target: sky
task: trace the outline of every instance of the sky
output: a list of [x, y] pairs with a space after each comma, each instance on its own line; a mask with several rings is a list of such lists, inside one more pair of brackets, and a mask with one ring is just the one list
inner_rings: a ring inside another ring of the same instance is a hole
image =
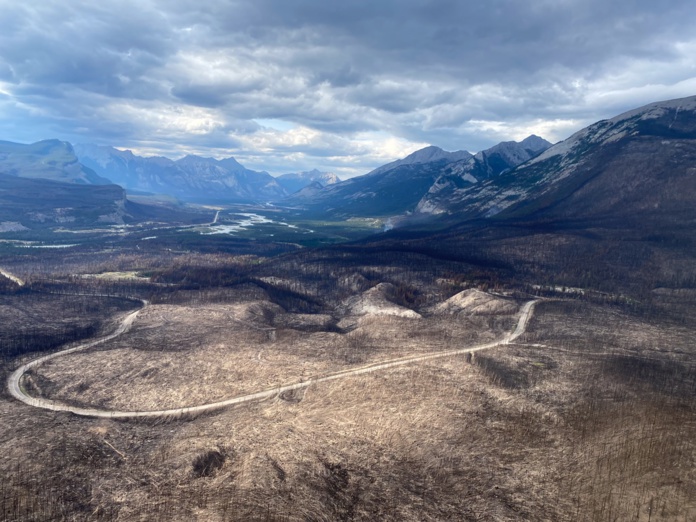
[[141, 155], [163, 155], [176, 159], [188, 153], [219, 158], [233, 156], [246, 167], [278, 174], [316, 168], [346, 177], [358, 175], [431, 144], [450, 150], [481, 151], [501, 141], [520, 140], [533, 133], [555, 142], [596, 121], [651, 102], [696, 94], [696, 11], [693, 0], [477, 0], [352, 0], [340, 2], [312, 0], [46, 0], [36, 1], [0, 0], [0, 139], [25, 143], [51, 138], [130, 149]]

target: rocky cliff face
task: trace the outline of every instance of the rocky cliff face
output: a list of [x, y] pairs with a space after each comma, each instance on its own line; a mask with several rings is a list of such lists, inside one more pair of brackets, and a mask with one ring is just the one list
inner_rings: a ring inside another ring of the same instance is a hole
[[530, 219], [556, 220], [560, 219], [643, 220], [660, 219], [670, 221], [693, 220], [696, 213], [693, 203], [696, 199], [696, 96], [687, 98], [656, 103], [596, 123], [578, 132], [566, 140], [550, 148], [530, 161], [493, 179], [458, 190], [448, 201], [447, 211], [463, 218]]
[[99, 176], [91, 169], [80, 163], [71, 144], [57, 140], [46, 140], [30, 144], [23, 144], [8, 142], [0, 142], [0, 173], [23, 178], [42, 179], [72, 183], [105, 185], [111, 182], [107, 179]]
[[437, 213], [446, 211], [450, 195], [459, 189], [492, 178], [532, 157], [551, 144], [533, 135], [520, 143], [506, 142], [474, 155], [465, 151], [449, 152], [433, 146], [424, 148], [404, 158], [378, 168], [365, 175], [347, 180], [328, 187], [318, 192], [296, 194], [286, 199], [286, 204], [303, 208], [312, 213], [331, 215], [337, 217], [370, 216], [392, 216], [416, 211], [423, 213]]
[[503, 142], [489, 149], [480, 152], [468, 159], [449, 165], [447, 170], [438, 178], [428, 192], [419, 202], [416, 208], [417, 212], [429, 214], [448, 213], [459, 205], [459, 198], [462, 190], [486, 180], [492, 179], [509, 170], [531, 159], [551, 146], [549, 142], [533, 134], [521, 142]]

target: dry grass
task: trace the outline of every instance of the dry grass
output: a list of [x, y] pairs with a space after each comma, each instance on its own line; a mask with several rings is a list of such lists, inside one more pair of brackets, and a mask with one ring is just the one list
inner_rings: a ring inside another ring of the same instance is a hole
[[141, 312], [136, 325], [131, 332], [96, 349], [55, 359], [35, 370], [30, 377], [44, 396], [72, 403], [124, 410], [146, 410], [169, 409], [213, 402], [362, 365], [395, 358], [450, 349], [492, 340], [511, 327], [516, 316], [510, 314], [499, 317], [474, 317], [413, 319], [400, 317], [367, 315], [351, 319], [355, 329], [347, 333], [320, 331], [314, 332], [286, 327], [274, 328], [273, 324], [293, 324], [307, 317], [299, 314], [282, 314], [269, 303], [251, 302], [243, 304], [196, 306], [154, 305]]
[[[527, 334], [516, 343], [477, 354], [469, 363], [465, 357], [447, 358], [321, 384], [272, 400], [185, 420], [132, 423], [88, 419], [40, 411], [0, 396], [0, 475], [0, 511], [7, 520], [411, 520], [686, 521], [696, 518], [696, 416], [693, 404], [693, 343], [690, 329], [642, 321], [612, 308], [584, 304], [547, 303], [539, 306]], [[336, 369], [356, 364], [356, 351], [365, 360], [438, 349], [452, 343], [479, 342], [511, 326], [511, 316], [458, 317], [455, 330], [449, 318], [362, 317], [353, 319], [357, 328], [348, 334], [288, 328], [300, 318], [281, 318], [283, 312], [265, 313], [255, 302], [201, 306], [152, 306], [130, 334], [104, 350], [55, 361], [64, 365], [40, 369], [54, 384], [49, 393], [77, 398], [69, 379], [84, 379], [89, 385], [79, 397], [95, 399], [100, 381], [112, 379], [102, 392], [102, 401], [129, 401], [134, 389], [183, 391], [172, 402], [192, 399], [182, 393], [186, 386], [199, 399], [215, 395], [217, 387], [241, 385], [216, 367], [223, 366], [253, 387], [269, 378], [296, 378], [305, 367]], [[273, 341], [262, 331], [224, 318], [234, 314], [257, 325], [283, 324]], [[213, 387], [194, 388], [189, 384], [207, 373], [219, 376]], [[133, 379], [139, 364], [158, 369], [158, 373]], [[107, 368], [99, 378], [89, 374]]]

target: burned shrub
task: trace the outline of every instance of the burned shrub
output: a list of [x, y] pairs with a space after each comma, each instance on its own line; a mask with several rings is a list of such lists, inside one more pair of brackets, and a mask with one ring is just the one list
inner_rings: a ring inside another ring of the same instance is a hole
[[229, 455], [227, 451], [221, 448], [216, 448], [204, 452], [195, 457], [192, 466], [193, 473], [196, 478], [209, 477], [214, 475], [218, 470], [222, 468], [228, 458]]

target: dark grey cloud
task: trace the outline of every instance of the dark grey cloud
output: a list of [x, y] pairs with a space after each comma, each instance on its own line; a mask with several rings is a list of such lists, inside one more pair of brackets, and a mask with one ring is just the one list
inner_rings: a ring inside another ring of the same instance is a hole
[[696, 52], [696, 21], [691, 0], [673, 0], [662, 4], [640, 0], [529, 0], [492, 0], [485, 2], [454, 0], [354, 0], [340, 3], [311, 0], [139, 0], [46, 0], [23, 6], [13, 0], [0, 1], [0, 139], [27, 141], [49, 137], [104, 143], [169, 154], [233, 155], [257, 167], [287, 171], [332, 166], [346, 175], [361, 172], [431, 142], [445, 148], [477, 150], [533, 132], [558, 140], [585, 124], [650, 101], [696, 93], [696, 74], [692, 58]]

